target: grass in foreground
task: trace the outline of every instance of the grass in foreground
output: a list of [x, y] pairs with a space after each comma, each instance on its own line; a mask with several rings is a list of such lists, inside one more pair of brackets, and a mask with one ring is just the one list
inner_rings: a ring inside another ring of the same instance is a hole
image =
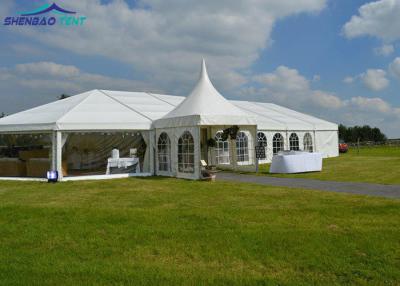
[[269, 174], [269, 170], [270, 164], [260, 165], [260, 170], [259, 174], [264, 175], [278, 177], [301, 178], [336, 181], [362, 182], [382, 184], [400, 184], [400, 147], [362, 147], [358, 153], [356, 148], [351, 148], [348, 153], [342, 154], [339, 157], [323, 159], [323, 172], [318, 172], [295, 174]]
[[158, 178], [83, 182], [72, 182], [57, 184], [18, 182], [0, 182], [0, 285], [160, 285], [311, 285], [384, 285], [398, 285], [400, 281], [400, 201], [379, 198], [225, 182], [210, 183]]

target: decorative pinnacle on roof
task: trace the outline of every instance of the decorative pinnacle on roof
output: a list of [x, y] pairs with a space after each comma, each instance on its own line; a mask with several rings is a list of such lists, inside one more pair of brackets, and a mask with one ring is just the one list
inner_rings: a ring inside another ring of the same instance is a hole
[[215, 88], [209, 78], [207, 72], [206, 64], [204, 59], [202, 59], [201, 70], [199, 79], [195, 87], [186, 99], [173, 110], [164, 117], [165, 118], [180, 117], [194, 115], [206, 116], [210, 115], [235, 116], [249, 116], [246, 113], [231, 103], [220, 94]]

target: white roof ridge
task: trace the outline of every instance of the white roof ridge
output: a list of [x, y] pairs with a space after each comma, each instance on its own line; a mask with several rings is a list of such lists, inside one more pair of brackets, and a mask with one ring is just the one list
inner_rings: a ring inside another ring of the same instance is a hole
[[[286, 130], [288, 128], [286, 123], [283, 121], [267, 116], [259, 112], [252, 110], [250, 110], [244, 107], [238, 107], [248, 112], [258, 115], [256, 116], [258, 116], [269, 119], [276, 122], [280, 123], [284, 125], [285, 125]], [[245, 101], [240, 101], [242, 102], [246, 102], [252, 105], [256, 105], [255, 102]]]
[[117, 99], [113, 96], [107, 93], [103, 90], [97, 90], [100, 92], [116, 102], [140, 115], [140, 116], [144, 117], [152, 122], [154, 120], [144, 114], [140, 112], [128, 105]]
[[[89, 91], [87, 95], [81, 99], [78, 103], [74, 105], [66, 111], [55, 121], [55, 125], [58, 127], [57, 125], [59, 121], [60, 121], [65, 117], [73, 110], [77, 107], [88, 98], [97, 90], [95, 89], [90, 91]], [[68, 100], [68, 98], [64, 99], [61, 100]]]
[[152, 97], [158, 100], [168, 104], [174, 107], [176, 107], [176, 106], [172, 104], [167, 101], [160, 98], [156, 96], [157, 95], [150, 92], [144, 92], [146, 93]]
[[319, 117], [320, 116], [315, 116], [307, 113], [301, 112], [297, 110], [291, 109], [285, 106], [282, 106], [278, 104], [272, 102], [268, 104], [270, 104], [276, 106], [276, 107], [284, 109], [286, 112], [286, 114], [288, 114], [287, 111], [292, 111], [297, 114], [299, 115], [303, 115], [312, 118], [310, 119], [315, 119], [322, 122], [332, 124], [337, 124], [335, 123], [330, 121]]
[[[298, 114], [296, 117], [293, 113], [299, 113], [304, 115], [308, 115], [296, 111], [294, 110], [290, 110], [292, 111], [292, 114], [289, 114], [285, 109], [287, 108], [281, 107], [284, 110], [279, 110], [275, 108], [271, 107], [269, 107], [273, 110], [277, 112], [283, 112], [285, 115], [290, 116], [291, 116], [296, 119], [303, 122], [304, 123], [310, 124], [314, 129], [315, 131], [316, 129], [315, 123], [314, 123], [310, 121], [299, 117]], [[271, 105], [277, 106], [280, 107], [280, 106], [273, 103], [268, 103]], [[319, 118], [311, 116], [312, 117], [316, 119], [320, 119]]]

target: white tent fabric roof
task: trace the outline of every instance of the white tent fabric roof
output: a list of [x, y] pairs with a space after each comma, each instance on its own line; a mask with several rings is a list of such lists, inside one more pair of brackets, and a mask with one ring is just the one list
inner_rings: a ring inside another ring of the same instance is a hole
[[[0, 131], [7, 132], [41, 131], [62, 130], [128, 130], [132, 129], [143, 130], [151, 129], [152, 119], [143, 115], [109, 95], [105, 91], [97, 90], [93, 90], [72, 97], [54, 102], [5, 117], [0, 120]], [[139, 110], [141, 105], [138, 105]]]
[[204, 59], [203, 58], [200, 76], [196, 85], [190, 94], [174, 109], [167, 114], [162, 118], [154, 122], [155, 128], [168, 127], [192, 126], [203, 125], [256, 125], [255, 119], [252, 115], [247, 113], [233, 104], [222, 96], [215, 88], [209, 79]]
[[337, 124], [333, 123], [308, 115], [271, 103], [240, 101], [230, 101], [235, 104], [235, 105], [251, 114], [255, 115], [259, 131], [260, 130], [337, 130]]
[[308, 115], [285, 108], [276, 104], [244, 101], [230, 101], [225, 99], [214, 87], [209, 79], [203, 62], [199, 81], [190, 95], [186, 97], [140, 92], [133, 92], [98, 90], [93, 90], [5, 117], [0, 120], [0, 132], [20, 132], [61, 130], [68, 131], [113, 130], [149, 130], [155, 127], [170, 127], [204, 125], [257, 125], [258, 130], [338, 130], [338, 125], [333, 123]]
[[[148, 130], [152, 128], [152, 122], [163, 117], [171, 111], [183, 101], [186, 97], [139, 92], [109, 91], [103, 90], [94, 90], [87, 92], [21, 112], [0, 119], [0, 132], [11, 132], [65, 130], [71, 131], [86, 130]], [[229, 101], [248, 115], [252, 116], [255, 120], [259, 130], [337, 130], [337, 124], [333, 123], [277, 105], [269, 103], [242, 101]]]

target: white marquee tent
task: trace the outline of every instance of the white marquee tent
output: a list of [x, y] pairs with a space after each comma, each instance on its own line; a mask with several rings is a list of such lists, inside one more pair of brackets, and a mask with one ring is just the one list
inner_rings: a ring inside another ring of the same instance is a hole
[[[204, 61], [198, 83], [188, 97], [175, 96], [142, 92], [128, 92], [101, 90], [93, 90], [5, 117], [0, 120], [0, 134], [47, 134], [51, 137], [50, 164], [49, 169], [58, 170], [62, 179], [63, 158], [64, 146], [69, 134], [96, 134], [101, 135], [118, 133], [125, 137], [126, 132], [134, 132], [141, 135], [146, 145], [142, 173], [155, 174], [198, 179], [201, 175], [200, 159], [207, 161], [209, 165], [216, 165], [221, 168], [250, 169], [255, 167], [254, 146], [262, 142], [266, 149], [266, 156], [261, 162], [270, 162], [274, 153], [290, 149], [322, 152], [325, 157], [338, 156], [338, 125], [270, 103], [242, 101], [228, 101], [214, 87], [208, 77]], [[222, 140], [220, 131], [237, 124], [239, 128], [238, 138], [234, 140]], [[216, 138], [216, 146], [211, 146], [208, 142], [210, 138]], [[0, 177], [1, 173], [1, 152], [0, 154]]]

